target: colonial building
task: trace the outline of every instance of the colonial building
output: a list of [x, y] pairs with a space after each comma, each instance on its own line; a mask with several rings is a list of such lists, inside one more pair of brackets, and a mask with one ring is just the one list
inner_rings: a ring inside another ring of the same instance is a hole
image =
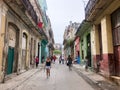
[[[78, 29], [76, 33], [76, 37], [79, 37], [80, 43], [79, 42], [80, 46], [79, 44], [80, 48], [80, 55], [81, 63], [82, 63], [86, 62], [84, 61], [87, 56], [88, 62], [88, 66], [91, 67], [92, 67], [92, 59], [91, 54], [92, 56], [91, 51], [91, 32], [92, 24], [91, 26], [90, 22], [88, 22], [84, 20], [83, 20]], [[75, 42], [77, 43], [79, 41]], [[77, 40], [79, 39], [75, 39]]]
[[41, 10], [42, 17], [42, 21], [43, 25], [42, 30], [43, 28], [43, 32], [45, 35], [45, 37], [43, 37], [40, 44], [40, 48], [41, 50], [39, 51], [41, 52], [40, 59], [41, 62], [43, 56], [45, 60], [47, 56], [51, 56], [53, 54], [54, 44], [54, 37], [52, 29], [50, 20], [46, 13], [47, 9], [47, 5], [46, 0], [35, 0], [37, 1], [39, 5], [37, 5], [41, 8], [40, 12]]
[[[94, 61], [94, 66], [95, 68], [99, 68], [100, 66], [100, 70], [103, 74], [104, 75], [108, 77], [113, 76], [120, 76], [120, 32], [119, 34], [120, 28], [120, 0], [89, 0], [89, 1], [85, 9], [86, 20], [89, 21], [93, 23], [93, 27], [91, 33], [91, 39], [92, 53], [92, 57]], [[101, 65], [98, 65], [99, 64]]]
[[74, 58], [77, 63], [80, 64], [80, 37], [78, 36], [77, 35], [74, 41]]
[[[65, 57], [64, 55], [65, 59], [66, 59], [68, 55], [72, 55], [72, 58], [75, 59], [76, 57], [76, 56], [75, 52], [76, 54], [75, 49], [74, 41], [75, 37], [75, 34], [80, 24], [81, 23], [75, 23], [77, 22], [72, 23], [72, 21], [70, 21], [70, 25], [67, 26], [65, 30], [63, 38], [64, 38], [63, 45], [64, 43], [64, 53]], [[81, 60], [79, 59], [78, 59], [79, 61]]]
[[47, 56], [52, 56], [53, 55], [54, 45], [55, 41], [54, 43], [54, 36], [53, 31], [51, 25], [51, 23], [49, 17], [47, 17], [48, 23], [46, 29], [46, 34], [48, 38], [48, 41], [46, 49], [47, 47]]
[[0, 47], [0, 81], [4, 82], [5, 76], [6, 76], [10, 74], [15, 73], [19, 74], [24, 71], [29, 69], [30, 68], [34, 67], [35, 63], [35, 57], [37, 56], [41, 57], [40, 46], [41, 40], [48, 38], [43, 30], [43, 29], [38, 23], [42, 22], [42, 16], [41, 9], [39, 5], [37, 0], [1, 0], [0, 3], [0, 44], [1, 42]]
[[59, 50], [62, 51], [62, 44], [58, 43], [57, 42], [54, 46], [55, 50]]

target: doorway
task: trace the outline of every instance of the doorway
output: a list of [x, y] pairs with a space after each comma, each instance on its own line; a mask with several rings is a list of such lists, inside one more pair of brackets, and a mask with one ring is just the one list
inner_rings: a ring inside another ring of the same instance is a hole
[[13, 70], [13, 66], [14, 56], [14, 48], [9, 46], [8, 53], [7, 66], [7, 74], [11, 74]]
[[6, 73], [9, 74], [14, 73], [12, 72], [17, 72], [18, 66], [18, 54], [19, 40], [19, 30], [16, 25], [10, 22], [8, 24], [8, 50], [6, 62]]
[[90, 34], [88, 34], [87, 37], [87, 54], [88, 62], [88, 66], [91, 67], [91, 43]]
[[115, 58], [114, 63], [114, 73], [116, 76], [120, 76], [120, 8], [116, 10], [111, 16], [112, 21], [112, 25], [113, 39], [114, 53], [114, 60]]

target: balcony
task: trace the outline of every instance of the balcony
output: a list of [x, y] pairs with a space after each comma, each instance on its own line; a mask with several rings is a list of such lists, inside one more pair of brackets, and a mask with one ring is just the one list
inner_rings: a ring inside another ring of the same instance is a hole
[[30, 0], [4, 0], [4, 1], [13, 12], [14, 10], [14, 14], [15, 13], [25, 21], [23, 22], [25, 22], [30, 25], [32, 26], [32, 23], [29, 22], [31, 22], [29, 18], [25, 13], [27, 11], [30, 17], [37, 26], [38, 21], [36, 13], [33, 8], [33, 7], [29, 1]]
[[35, 10], [34, 11], [33, 7], [29, 1], [30, 0], [21, 0], [28, 13], [32, 18], [35, 23], [37, 24], [38, 23], [37, 18], [37, 16]]
[[92, 10], [95, 6], [96, 4], [99, 0], [89, 0], [89, 1], [85, 9], [85, 14], [87, 18], [90, 14]]
[[99, 17], [102, 12], [103, 14], [103, 11], [115, 0], [89, 0], [89, 1], [85, 9], [85, 16], [86, 20], [91, 21], [95, 20], [97, 17], [98, 15]]
[[[40, 30], [36, 25], [38, 24], [37, 19], [38, 18], [35, 11], [34, 11], [33, 7], [29, 1], [27, 0], [4, 0], [4, 3], [8, 6], [9, 12], [10, 13], [12, 13], [12, 15], [16, 16], [20, 19], [21, 19], [22, 22], [30, 28], [32, 29], [30, 30], [34, 30], [34, 34], [35, 32], [36, 34], [41, 36], [41, 38], [43, 38], [47, 39], [47, 37], [45, 33], [42, 28]], [[27, 15], [26, 13], [27, 11]]]

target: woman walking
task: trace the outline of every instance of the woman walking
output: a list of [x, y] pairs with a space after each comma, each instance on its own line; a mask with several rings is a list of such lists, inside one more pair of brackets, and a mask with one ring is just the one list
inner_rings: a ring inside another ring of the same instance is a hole
[[51, 60], [48, 56], [45, 64], [45, 65], [47, 78], [50, 76], [51, 63]]

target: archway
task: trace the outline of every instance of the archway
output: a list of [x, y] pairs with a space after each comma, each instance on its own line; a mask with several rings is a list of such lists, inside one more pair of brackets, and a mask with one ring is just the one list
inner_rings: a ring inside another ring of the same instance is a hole
[[18, 54], [19, 40], [19, 31], [18, 27], [14, 24], [12, 23], [8, 23], [8, 51], [6, 65], [6, 73], [9, 74], [14, 73], [12, 72], [17, 72], [18, 64]]

